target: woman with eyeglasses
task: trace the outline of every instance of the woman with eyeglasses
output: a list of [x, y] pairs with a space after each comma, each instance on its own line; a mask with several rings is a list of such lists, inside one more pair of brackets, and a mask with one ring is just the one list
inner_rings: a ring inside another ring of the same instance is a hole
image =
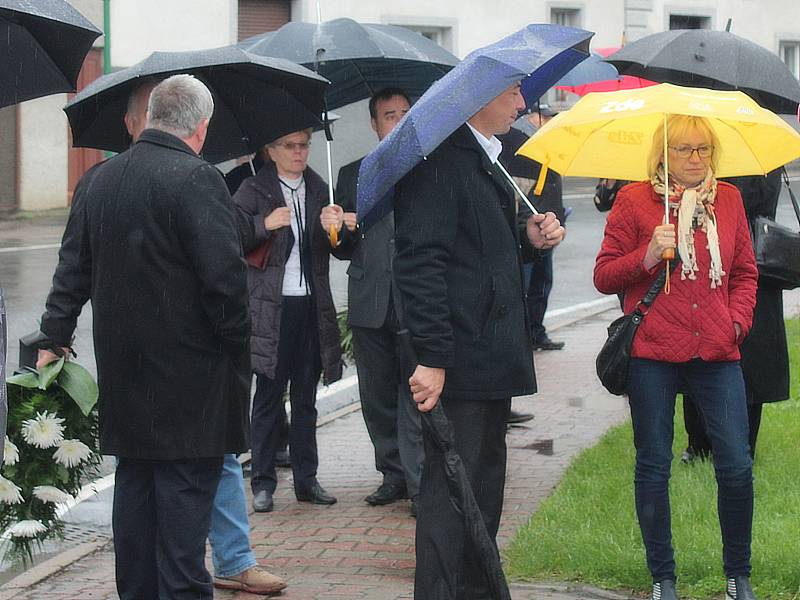
[[[629, 185], [620, 190], [610, 213], [594, 272], [595, 287], [605, 294], [623, 293], [625, 313], [633, 311], [664, 267], [663, 251], [677, 248], [677, 266], [672, 274], [669, 293], [662, 289], [645, 316], [634, 339], [627, 387], [636, 451], [635, 478], [635, 505], [653, 583], [652, 600], [676, 600], [676, 570], [671, 536], [669, 491], [675, 400], [679, 390], [691, 395], [704, 419], [712, 445], [716, 473], [727, 600], [754, 600], [749, 581], [753, 508], [752, 462], [748, 446], [748, 418], [739, 347], [751, 327], [758, 277], [747, 221], [741, 197], [735, 186], [716, 180], [715, 171], [723, 150], [707, 119], [674, 115], [667, 122], [668, 179], [664, 172], [663, 128], [655, 133], [648, 161], [650, 180]], [[664, 224], [664, 191], [668, 184], [669, 224]]]
[[[329, 283], [329, 253], [345, 249], [348, 242], [348, 229], [343, 227], [343, 210], [337, 206], [328, 207], [328, 187], [321, 177], [307, 166], [312, 131], [308, 129], [288, 134], [265, 146], [262, 152], [266, 162], [256, 175], [244, 181], [232, 200], [252, 217], [255, 233], [254, 248], [243, 248], [248, 255], [248, 277], [252, 326], [251, 348], [252, 368], [257, 377], [251, 421], [253, 507], [256, 512], [273, 511], [273, 496], [277, 483], [275, 460], [278, 445], [283, 396], [288, 382], [291, 408], [289, 442], [295, 494], [298, 501], [328, 505], [336, 503], [336, 498], [325, 490], [317, 480], [318, 457], [316, 439], [316, 390], [321, 373], [326, 384], [336, 381], [342, 376], [341, 348], [335, 310]], [[336, 249], [332, 249], [326, 232], [331, 225], [341, 232], [342, 242]]]

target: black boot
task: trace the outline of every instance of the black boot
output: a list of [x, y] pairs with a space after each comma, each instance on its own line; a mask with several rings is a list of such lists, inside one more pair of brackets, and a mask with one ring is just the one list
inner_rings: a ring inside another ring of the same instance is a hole
[[679, 600], [676, 593], [675, 582], [669, 579], [654, 583], [651, 596], [651, 600]]
[[726, 593], [725, 600], [757, 600], [747, 576], [737, 576], [727, 579]]

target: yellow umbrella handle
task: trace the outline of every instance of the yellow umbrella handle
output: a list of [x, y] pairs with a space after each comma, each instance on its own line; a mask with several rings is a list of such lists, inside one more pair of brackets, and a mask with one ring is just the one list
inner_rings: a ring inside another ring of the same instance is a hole
[[336, 248], [338, 245], [338, 233], [334, 225], [329, 226], [329, 235], [330, 243], [332, 248]]
[[548, 169], [547, 165], [542, 165], [541, 168], [534, 191], [534, 195], [541, 196], [544, 187]]

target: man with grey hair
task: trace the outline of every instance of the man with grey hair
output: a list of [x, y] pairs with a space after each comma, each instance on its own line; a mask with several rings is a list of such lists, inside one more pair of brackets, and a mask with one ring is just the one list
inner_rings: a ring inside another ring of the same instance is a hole
[[124, 600], [146, 598], [213, 599], [212, 580], [204, 565], [206, 535], [225, 453], [246, 451], [250, 381], [246, 267], [241, 252], [231, 201], [220, 173], [199, 157], [213, 109], [211, 95], [202, 83], [187, 75], [175, 75], [156, 85], [150, 96], [148, 125], [130, 149], [95, 167], [84, 176], [76, 190], [41, 328], [58, 346], [69, 347], [81, 307], [91, 298], [98, 378], [100, 451], [119, 458], [115, 483], [113, 521], [118, 595]]

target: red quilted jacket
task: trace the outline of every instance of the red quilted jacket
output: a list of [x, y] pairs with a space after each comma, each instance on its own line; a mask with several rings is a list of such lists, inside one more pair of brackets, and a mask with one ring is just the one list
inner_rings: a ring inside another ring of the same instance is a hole
[[[733, 185], [719, 181], [715, 206], [723, 271], [722, 285], [712, 290], [708, 274], [710, 263], [706, 234], [699, 229], [694, 233], [698, 267], [697, 280], [681, 279], [680, 267], [671, 273], [671, 291], [668, 295], [661, 291], [641, 325], [634, 340], [631, 356], [667, 362], [683, 362], [699, 357], [706, 361], [731, 361], [740, 359], [739, 345], [751, 328], [758, 275], [747, 221], [740, 194]], [[653, 283], [663, 263], [648, 272], [642, 264], [654, 228], [663, 222], [664, 211], [663, 197], [657, 195], [649, 183], [642, 182], [625, 186], [618, 194], [607, 221], [604, 237], [594, 270], [594, 284], [600, 292], [608, 294], [624, 293], [624, 313], [631, 313]], [[739, 323], [741, 335], [736, 337], [734, 323]], [[672, 222], [676, 224], [677, 217], [671, 214]]]

